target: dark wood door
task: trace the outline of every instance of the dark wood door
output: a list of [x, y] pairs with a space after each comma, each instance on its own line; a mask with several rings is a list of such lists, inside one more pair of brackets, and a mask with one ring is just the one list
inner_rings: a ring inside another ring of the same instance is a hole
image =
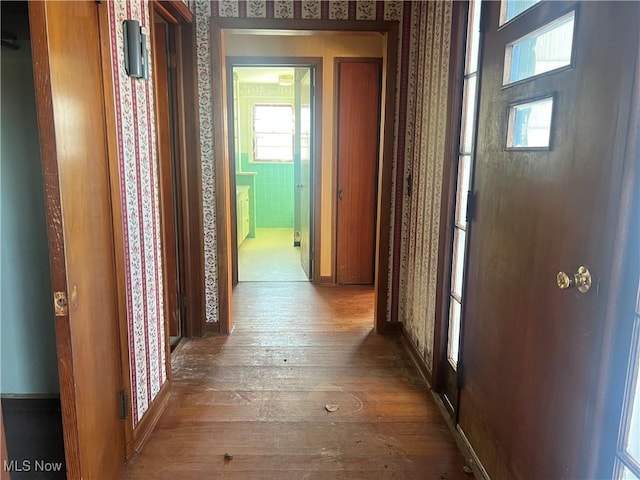
[[313, 144], [315, 140], [312, 135], [315, 130], [313, 125], [312, 84], [311, 80], [313, 73], [311, 68], [307, 68], [300, 81], [301, 90], [300, 95], [300, 130], [299, 134], [300, 142], [300, 181], [298, 185], [300, 192], [300, 244], [301, 264], [308, 278], [312, 279], [311, 248], [311, 211], [312, 185], [311, 171]]
[[338, 284], [374, 284], [374, 259], [376, 240], [377, 190], [377, 177], [379, 158], [380, 99], [381, 91], [381, 61], [377, 59], [355, 59], [336, 59], [337, 81], [337, 113], [336, 134], [337, 138], [336, 233], [336, 280]]
[[120, 417], [120, 392], [122, 388], [113, 236], [103, 87], [98, 10], [107, 6], [86, 0], [65, 2], [29, 2], [29, 8], [37, 109], [43, 173], [52, 281], [53, 291], [67, 294], [67, 301], [59, 300], [55, 322], [66, 461], [69, 478], [118, 478], [124, 459], [124, 422]]
[[156, 115], [160, 186], [160, 197], [163, 251], [165, 302], [169, 324], [169, 335], [178, 337], [181, 333], [179, 298], [180, 294], [177, 230], [177, 208], [176, 179], [175, 143], [174, 134], [176, 130], [172, 115], [172, 106], [171, 102], [173, 90], [170, 80], [169, 41], [169, 25], [156, 12], [153, 32], [154, 50], [153, 49], [154, 88], [156, 103]]
[[[462, 385], [459, 407], [459, 423], [492, 479], [585, 478], [583, 468], [592, 452], [585, 450], [590, 433], [594, 386], [601, 350], [601, 340], [610, 271], [611, 248], [621, 179], [621, 168], [637, 45], [639, 4], [635, 2], [543, 2], [500, 27], [500, 2], [487, 2], [483, 7], [484, 40], [482, 52], [474, 187], [477, 197], [470, 235], [462, 348]], [[593, 277], [591, 289], [583, 294], [573, 287], [562, 291], [556, 283], [559, 270], [572, 276], [581, 265], [588, 267]], [[553, 28], [526, 36], [558, 19], [564, 34]], [[568, 48], [568, 66], [555, 56]], [[566, 22], [574, 11], [573, 29]]]

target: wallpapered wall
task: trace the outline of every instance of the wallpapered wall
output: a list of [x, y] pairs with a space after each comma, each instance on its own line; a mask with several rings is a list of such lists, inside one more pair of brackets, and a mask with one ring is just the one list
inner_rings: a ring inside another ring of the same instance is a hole
[[[397, 20], [400, 26], [395, 138], [394, 139], [392, 226], [390, 233], [392, 254], [390, 268], [389, 309], [386, 319], [403, 321], [411, 337], [430, 366], [432, 361], [440, 207], [444, 152], [445, 128], [447, 120], [448, 68], [451, 34], [452, 2], [406, 2], [391, 0], [330, 1], [250, 0], [245, 1], [227, 0], [217, 1], [195, 0], [200, 98], [201, 148], [205, 238], [206, 322], [218, 322], [214, 172], [212, 135], [209, 27], [212, 17], [283, 18], [353, 20]], [[411, 171], [414, 181], [412, 198], [407, 196], [405, 179]]]
[[402, 204], [401, 260], [398, 264], [400, 286], [399, 317], [431, 370], [433, 361], [434, 322], [436, 307], [437, 272], [440, 210], [446, 128], [448, 120], [447, 107], [449, 80], [449, 59], [451, 38], [452, 4], [448, 2], [418, 2], [411, 12], [411, 31], [419, 40], [416, 48], [411, 50], [408, 61], [410, 74], [405, 87], [407, 100], [406, 113], [408, 131], [404, 145], [405, 163], [405, 179], [411, 173], [413, 181], [412, 195]]
[[127, 76], [124, 67], [122, 24], [124, 19], [137, 19], [145, 30], [149, 27], [148, 0], [130, 1], [118, 0], [108, 3], [116, 117], [120, 171], [121, 201], [123, 208], [124, 239], [127, 299], [127, 310], [132, 391], [131, 396], [133, 423], [135, 427], [167, 379], [165, 364], [165, 349], [161, 241], [153, 89], [152, 77], [149, 81], [135, 80]]

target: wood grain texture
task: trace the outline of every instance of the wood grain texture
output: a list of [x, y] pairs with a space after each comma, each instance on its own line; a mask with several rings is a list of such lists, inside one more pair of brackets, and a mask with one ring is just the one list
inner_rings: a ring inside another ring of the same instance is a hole
[[[474, 188], [477, 193], [477, 214], [471, 226], [461, 355], [463, 380], [459, 408], [459, 422], [492, 479], [585, 478], [588, 459], [598, 453], [588, 448], [594, 416], [595, 387], [601, 360], [603, 332], [622, 179], [623, 158], [633, 80], [633, 60], [637, 52], [637, 2], [587, 2], [579, 4], [573, 68], [544, 75], [502, 89], [504, 45], [565, 13], [572, 5], [564, 2], [543, 4], [511, 22], [508, 28], [498, 29], [499, 5], [492, 1], [482, 5], [487, 26], [482, 53], [480, 98]], [[504, 150], [508, 105], [551, 93], [555, 93], [551, 148], [547, 151], [511, 151]], [[588, 265], [595, 282], [587, 294], [557, 289], [557, 271], [575, 272], [579, 265]], [[577, 200], [567, 192], [589, 192]]]
[[[367, 287], [323, 287], [297, 283], [240, 283], [234, 291], [235, 330], [230, 336], [186, 340], [175, 350], [173, 358], [173, 392], [167, 408], [143, 451], [123, 472], [124, 479], [170, 478], [281, 479], [470, 479], [463, 471], [464, 460], [419, 373], [403, 348], [399, 337], [384, 337], [372, 333], [374, 302], [373, 288]], [[339, 404], [339, 410], [333, 413], [325, 411], [325, 404]], [[232, 454], [234, 459], [225, 461], [224, 453]]]
[[69, 314], [55, 317], [66, 459], [69, 478], [113, 477], [124, 460], [124, 429], [120, 417], [118, 392], [121, 388], [117, 298], [106, 132], [98, 7], [93, 1], [78, 2], [38, 2], [29, 5], [30, 22], [33, 40], [33, 56], [39, 131], [40, 135], [53, 291], [68, 291]]
[[336, 110], [337, 114], [336, 131], [337, 152], [336, 163], [337, 186], [336, 213], [336, 279], [338, 284], [374, 285], [377, 212], [377, 190], [379, 159], [380, 108], [382, 59], [338, 59], [336, 60], [337, 84]]
[[184, 291], [187, 302], [185, 308], [185, 336], [200, 336], [202, 329], [202, 322], [205, 317], [204, 299], [205, 295], [203, 212], [202, 199], [202, 182], [200, 148], [199, 104], [197, 100], [197, 73], [195, 53], [195, 29], [193, 24], [183, 24], [179, 26], [178, 43], [178, 109], [185, 114], [179, 119], [180, 136], [181, 140], [180, 189], [183, 198], [181, 203], [182, 209], [183, 226], [182, 231], [184, 247]]
[[[129, 354], [129, 342], [127, 298], [127, 273], [126, 263], [123, 207], [120, 192], [120, 172], [118, 142], [116, 119], [116, 98], [112, 95], [107, 95], [104, 102], [106, 125], [106, 140], [109, 162], [111, 214], [113, 233], [114, 255], [117, 289], [118, 315], [122, 389], [132, 393], [131, 376], [131, 366]], [[98, 5], [98, 14], [100, 26], [101, 54], [103, 88], [105, 92], [114, 92], [114, 69], [112, 64], [110, 26], [109, 14], [107, 3]], [[133, 455], [133, 425], [132, 402], [128, 402], [126, 415], [127, 419], [124, 423], [126, 459]]]
[[170, 107], [170, 96], [172, 92], [169, 81], [168, 38], [168, 25], [156, 16], [152, 27], [154, 84], [159, 175], [161, 224], [162, 228], [162, 243], [165, 311], [168, 318], [169, 334], [173, 336], [178, 336], [180, 332], [180, 315], [178, 299], [179, 294], [176, 219], [176, 205], [175, 200], [173, 144], [172, 123]]

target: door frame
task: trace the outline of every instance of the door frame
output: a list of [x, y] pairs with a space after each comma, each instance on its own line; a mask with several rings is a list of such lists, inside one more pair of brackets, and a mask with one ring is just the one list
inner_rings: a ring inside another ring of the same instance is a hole
[[[449, 294], [451, 286], [451, 266], [453, 254], [453, 228], [455, 223], [459, 146], [462, 116], [467, 34], [467, 21], [470, 5], [469, 1], [454, 2], [452, 14], [452, 36], [450, 53], [449, 74], [452, 84], [447, 101], [449, 114], [445, 136], [447, 143], [443, 169], [443, 183], [440, 220], [437, 273], [436, 306], [434, 325], [434, 342], [432, 376], [432, 386], [442, 397], [445, 393], [446, 380], [449, 307], [450, 307]], [[447, 400], [443, 400], [444, 405], [454, 420], [457, 420], [457, 414]]]
[[[60, 186], [56, 132], [54, 122], [53, 99], [51, 89], [51, 70], [49, 66], [48, 23], [46, 2], [33, 2], [28, 5], [34, 66], [38, 63], [44, 65], [39, 73], [34, 70], [35, 80], [35, 92], [44, 190], [47, 206], [47, 230], [49, 241], [52, 292], [68, 292], [64, 234], [62, 226], [62, 203]], [[113, 347], [119, 349], [120, 365], [119, 372], [119, 387], [131, 392], [126, 321], [126, 308], [122, 310], [120, 302], [120, 284], [122, 280], [117, 265], [121, 260], [117, 249], [119, 227], [114, 220], [113, 202], [118, 196], [113, 193], [113, 163], [117, 163], [117, 146], [115, 142], [115, 112], [112, 95], [108, 95], [113, 89], [110, 55], [109, 22], [107, 8], [96, 3], [95, 25], [100, 52], [102, 68], [102, 104], [94, 107], [102, 109], [105, 157], [105, 171], [108, 175], [107, 183], [110, 190], [107, 194], [111, 203], [111, 216], [107, 215], [103, 218], [111, 232], [113, 268], [107, 274], [113, 275], [113, 288], [102, 292], [113, 299], [115, 313], [118, 318], [114, 319], [117, 336]], [[82, 477], [77, 414], [78, 404], [74, 388], [75, 380], [72, 339], [68, 311], [55, 314], [56, 348], [58, 355], [58, 364], [64, 437], [64, 446], [67, 474], [72, 478]], [[132, 421], [123, 421], [122, 425], [123, 447], [122, 457], [125, 462], [129, 457], [127, 448], [132, 432]], [[105, 81], [108, 75], [110, 84]]]
[[[204, 246], [202, 212], [202, 183], [200, 155], [198, 90], [197, 85], [196, 32], [194, 15], [181, 0], [154, 0], [149, 2], [151, 19], [154, 11], [163, 17], [174, 31], [176, 47], [176, 89], [177, 99], [176, 122], [178, 128], [176, 134], [178, 158], [176, 164], [178, 181], [177, 190], [179, 211], [177, 213], [181, 220], [177, 234], [180, 238], [180, 262], [178, 270], [181, 276], [183, 292], [186, 300], [183, 337], [202, 336], [202, 320], [204, 313]], [[154, 23], [150, 21], [151, 39], [154, 35]]]
[[[185, 292], [189, 297], [190, 305], [185, 318], [185, 336], [201, 336], [201, 320], [204, 310], [204, 279], [200, 158], [199, 135], [199, 118], [198, 114], [194, 16], [182, 2], [174, 0], [151, 0], [149, 4], [151, 45], [153, 45], [153, 12], [156, 7], [179, 25], [180, 46], [179, 50], [183, 91], [179, 99], [179, 110], [193, 113], [181, 117], [180, 132], [191, 132], [191, 135], [181, 135], [180, 151], [181, 155], [179, 168], [183, 185], [189, 185], [189, 189], [181, 188], [183, 216], [182, 230], [185, 252], [183, 260], [185, 275]], [[112, 218], [117, 288], [117, 302], [119, 314], [120, 344], [123, 388], [130, 396], [132, 391], [129, 351], [129, 328], [127, 315], [126, 260], [124, 242], [123, 207], [120, 196], [120, 176], [117, 137], [115, 97], [106, 95], [104, 105], [105, 109], [111, 190]], [[167, 402], [172, 380], [168, 316], [164, 316], [167, 381], [143, 418], [134, 429], [131, 402], [127, 402], [124, 424], [127, 462], [142, 447]], [[106, 92], [114, 92], [114, 86], [109, 17], [107, 8], [98, 8], [101, 38], [101, 57], [103, 68], [103, 84]], [[163, 287], [166, 292], [166, 279], [163, 279]]]
[[[185, 308], [178, 307], [184, 316], [181, 320], [184, 327], [182, 337], [201, 336], [201, 320], [204, 310], [204, 280], [200, 152], [199, 143], [199, 117], [196, 66], [194, 14], [181, 1], [162, 0], [149, 2], [151, 42], [155, 37], [155, 24], [152, 19], [155, 12], [169, 24], [169, 36], [175, 39], [175, 78], [176, 102], [175, 121], [177, 129], [173, 132], [175, 142], [174, 149], [178, 157], [175, 159], [177, 208], [175, 213], [179, 221], [176, 229], [178, 257], [178, 273], [180, 281], [181, 294], [186, 302]], [[167, 336], [167, 371], [170, 371], [170, 344]], [[161, 227], [165, 235], [164, 210], [161, 208]], [[165, 293], [170, 279], [164, 277]], [[163, 166], [160, 162], [161, 176], [172, 172], [163, 172]], [[165, 326], [168, 332], [168, 316]], [[156, 118], [158, 113], [156, 101]]]
[[[323, 59], [319, 57], [248, 57], [226, 56], [226, 79], [227, 85], [233, 86], [233, 67], [237, 66], [254, 67], [307, 67], [315, 71], [313, 90], [314, 94], [314, 138], [315, 146], [311, 163], [312, 167], [310, 216], [311, 220], [311, 247], [314, 267], [320, 264], [320, 209], [315, 207], [320, 205], [320, 197], [321, 191], [315, 181], [321, 178], [321, 166], [322, 144], [321, 140], [322, 124], [322, 85]], [[237, 223], [236, 200], [236, 176], [234, 156], [234, 132], [233, 87], [229, 87], [227, 91], [228, 132], [227, 141], [228, 145], [230, 202], [229, 207], [231, 230], [232, 283], [234, 287], [238, 282], [238, 252], [236, 227]], [[318, 283], [320, 279], [318, 268], [313, 268], [311, 282]]]
[[226, 59], [224, 53], [223, 31], [227, 30], [325, 32], [374, 32], [383, 34], [386, 39], [386, 56], [383, 74], [386, 81], [383, 93], [384, 117], [381, 126], [381, 139], [383, 143], [380, 158], [378, 182], [378, 201], [375, 282], [374, 325], [376, 332], [383, 333], [387, 325], [386, 319], [388, 303], [387, 294], [389, 283], [390, 242], [392, 191], [392, 176], [394, 145], [398, 35], [398, 22], [389, 21], [302, 20], [229, 18], [211, 17], [211, 27], [212, 83], [214, 87], [212, 95], [212, 111], [214, 146], [217, 232], [219, 323], [205, 324], [204, 331], [229, 334], [233, 329], [232, 308], [232, 295], [231, 194], [229, 182], [228, 110], [227, 103]]

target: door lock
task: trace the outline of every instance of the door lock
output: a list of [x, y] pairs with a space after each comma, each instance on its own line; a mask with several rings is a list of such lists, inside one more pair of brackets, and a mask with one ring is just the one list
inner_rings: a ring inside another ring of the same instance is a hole
[[69, 314], [67, 296], [66, 292], [60, 291], [56, 291], [58, 292], [54, 292], [54, 310], [55, 316], [65, 316]]
[[589, 269], [584, 266], [580, 266], [576, 274], [568, 274], [561, 270], [557, 275], [557, 286], [562, 290], [564, 290], [576, 287], [580, 293], [586, 293], [590, 289], [592, 282], [592, 278]]

